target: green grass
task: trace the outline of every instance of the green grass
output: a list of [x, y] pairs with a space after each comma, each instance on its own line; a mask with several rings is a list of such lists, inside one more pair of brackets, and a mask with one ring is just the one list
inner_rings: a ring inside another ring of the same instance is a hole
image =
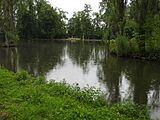
[[70, 40], [77, 41], [81, 40], [81, 38], [68, 38], [64, 40]]
[[82, 90], [77, 86], [71, 86], [65, 83], [58, 83], [54, 82], [46, 84], [44, 78], [42, 77], [35, 78], [30, 76], [29, 74], [25, 72], [13, 73], [5, 69], [0, 68], [0, 120], [6, 120], [4, 119], [15, 120], [144, 120], [148, 119], [147, 114], [147, 108], [139, 106], [128, 103], [112, 105], [107, 104], [102, 94], [98, 91], [91, 88], [87, 88]]

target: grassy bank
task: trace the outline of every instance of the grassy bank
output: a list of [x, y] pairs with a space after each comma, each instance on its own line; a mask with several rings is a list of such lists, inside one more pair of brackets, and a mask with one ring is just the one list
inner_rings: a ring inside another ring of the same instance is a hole
[[0, 120], [10, 119], [21, 120], [26, 120], [30, 119], [37, 120], [49, 120], [47, 119], [56, 120], [144, 120], [148, 119], [146, 115], [147, 111], [144, 107], [136, 106], [132, 104], [124, 104], [108, 105], [105, 101], [103, 96], [98, 91], [91, 89], [80, 90], [79, 87], [70, 86], [64, 83], [58, 83], [54, 82], [47, 84], [44, 81], [43, 77], [34, 78], [29, 75], [25, 72], [16, 73], [16, 74], [9, 71], [5, 69], [0, 68]]

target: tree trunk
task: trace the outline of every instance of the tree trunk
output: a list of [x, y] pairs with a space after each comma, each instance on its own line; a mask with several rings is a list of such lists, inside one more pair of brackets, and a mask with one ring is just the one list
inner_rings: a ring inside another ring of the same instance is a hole
[[17, 36], [15, 34], [16, 29], [15, 31], [16, 27], [15, 29], [15, 21], [14, 16], [15, 18], [14, 13], [15, 13], [14, 6], [16, 1], [12, 0], [3, 0], [3, 18], [4, 22], [3, 29], [5, 36], [5, 43], [7, 46], [11, 43], [9, 42], [14, 42], [14, 37], [12, 39], [12, 36]]
[[139, 11], [138, 20], [137, 18], [138, 22], [137, 20], [138, 24], [139, 32], [139, 49], [142, 54], [145, 52], [145, 31], [146, 33], [145, 28], [146, 18], [147, 10], [148, 0], [140, 0], [142, 1], [137, 0], [136, 2], [137, 6], [137, 8]]
[[3, 0], [3, 10], [4, 14], [3, 12], [4, 21], [4, 25], [3, 29], [4, 27], [5, 41], [5, 45], [7, 45], [7, 47], [9, 43], [8, 40], [7, 33], [8, 29], [8, 25], [9, 25], [7, 17], [8, 19], [9, 17], [9, 11], [8, 0]]

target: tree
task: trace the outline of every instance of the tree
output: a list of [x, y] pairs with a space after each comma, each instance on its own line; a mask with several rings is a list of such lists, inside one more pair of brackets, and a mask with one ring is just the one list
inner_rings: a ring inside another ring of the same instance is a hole
[[17, 33], [16, 30], [16, 17], [15, 13], [16, 15], [17, 5], [17, 0], [1, 0], [0, 4], [1, 16], [0, 18], [2, 22], [1, 23], [1, 31], [4, 33], [5, 37], [5, 42], [6, 46], [9, 46], [10, 43], [15, 43], [18, 39]]
[[154, 20], [157, 15], [158, 15], [160, 11], [159, 7], [160, 7], [159, 5], [160, 1], [158, 0], [132, 0], [130, 5], [131, 7], [130, 14], [134, 21], [136, 22], [138, 30], [137, 31], [139, 35], [139, 41], [138, 39], [139, 49], [141, 53], [144, 53], [146, 49], [147, 36], [149, 39], [151, 35], [153, 30], [154, 30], [153, 25], [155, 21], [156, 20]]
[[70, 37], [78, 37], [82, 39], [88, 39], [97, 38], [101, 38], [99, 37], [102, 36], [97, 34], [101, 34], [100, 25], [100, 18], [97, 18], [100, 17], [97, 12], [97, 17], [95, 14], [95, 18], [93, 20], [92, 16], [93, 18], [91, 11], [92, 11], [91, 6], [86, 4], [83, 11], [79, 11], [76, 13], [74, 13], [73, 17], [69, 20], [68, 25], [68, 33]]
[[21, 1], [19, 5], [18, 13], [17, 28], [19, 32], [19, 36], [24, 39], [41, 38], [51, 39], [54, 38], [60, 38], [65, 37], [66, 33], [66, 29], [65, 18], [66, 20], [65, 12], [64, 12], [61, 10], [53, 8], [46, 0], [28, 0], [24, 1]]
[[139, 35], [139, 49], [141, 52], [142, 53], [146, 52], [145, 51], [145, 31], [146, 33], [145, 29], [145, 25], [147, 14], [148, 7], [147, 9], [148, 0], [139, 0], [141, 1], [137, 0], [135, 1], [136, 3], [136, 7], [137, 11], [139, 14], [137, 16], [137, 22], [136, 20], [138, 27], [139, 31], [138, 29]]
[[105, 21], [108, 37], [108, 39], [114, 38], [118, 35], [122, 35], [124, 34], [125, 18], [125, 13], [127, 5], [127, 0], [104, 0], [100, 3], [101, 9], [102, 10], [100, 10], [103, 15], [102, 14], [103, 18], [104, 23]]
[[102, 21], [101, 16], [99, 13], [93, 13], [93, 21], [92, 19], [94, 29], [93, 32], [93, 38], [100, 39], [102, 39], [103, 29]]
[[20, 37], [23, 38], [28, 39], [36, 36], [37, 28], [36, 13], [36, 8], [34, 4], [35, 1], [31, 0], [28, 0], [24, 1], [20, 1], [19, 6], [18, 12], [17, 15], [18, 13], [17, 27], [19, 34]]
[[[113, 51], [119, 54], [119, 52], [122, 56], [124, 52], [127, 57], [130, 53], [132, 57], [133, 56], [144, 56], [148, 55], [153, 57], [158, 56], [159, 56], [160, 44], [160, 31], [160, 25], [159, 27], [160, 19], [160, 1], [158, 0], [131, 0], [129, 4], [127, 0], [102, 0], [101, 4], [100, 5], [101, 7], [100, 12], [102, 15], [103, 20], [105, 24], [105, 31], [104, 38], [108, 40], [109, 40], [107, 43], [111, 43], [111, 45], [109, 44], [109, 45]], [[110, 41], [111, 39], [112, 40], [112, 44]]]

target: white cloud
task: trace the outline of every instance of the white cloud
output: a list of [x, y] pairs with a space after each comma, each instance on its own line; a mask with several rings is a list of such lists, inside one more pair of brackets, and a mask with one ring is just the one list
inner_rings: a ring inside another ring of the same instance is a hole
[[69, 19], [73, 14], [73, 13], [78, 11], [83, 10], [85, 4], [90, 4], [93, 10], [93, 11], [98, 12], [99, 10], [99, 2], [101, 2], [101, 0], [47, 0], [53, 5], [51, 6], [60, 8], [65, 11], [69, 13], [68, 15]]

